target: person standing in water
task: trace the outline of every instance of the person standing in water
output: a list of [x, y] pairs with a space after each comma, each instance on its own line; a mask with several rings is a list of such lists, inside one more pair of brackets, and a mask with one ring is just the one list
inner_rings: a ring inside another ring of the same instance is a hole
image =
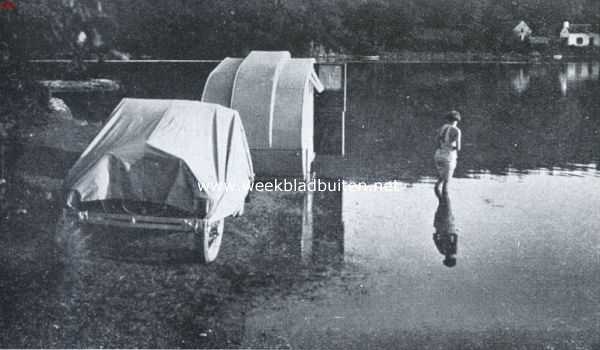
[[441, 197], [440, 186], [442, 187], [442, 192], [447, 193], [448, 181], [452, 178], [457, 162], [457, 154], [461, 147], [461, 130], [456, 126], [461, 119], [460, 113], [454, 110], [446, 114], [446, 122], [438, 131], [436, 138], [437, 148], [435, 152], [434, 159], [438, 175], [438, 179], [435, 185], [436, 196]]

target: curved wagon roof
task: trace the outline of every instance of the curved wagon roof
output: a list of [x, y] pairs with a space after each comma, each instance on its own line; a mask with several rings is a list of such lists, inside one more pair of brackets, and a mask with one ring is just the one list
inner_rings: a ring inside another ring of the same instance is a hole
[[[313, 90], [321, 92], [324, 88], [314, 70], [315, 59], [309, 58], [304, 59], [292, 58], [288, 51], [253, 51], [245, 58], [226, 58], [212, 71], [206, 82], [201, 101], [221, 104], [239, 111], [247, 133], [249, 146], [252, 151], [255, 168], [258, 173], [278, 174], [283, 175], [306, 173], [310, 163], [314, 159], [313, 140]], [[302, 158], [299, 162], [293, 158]]]

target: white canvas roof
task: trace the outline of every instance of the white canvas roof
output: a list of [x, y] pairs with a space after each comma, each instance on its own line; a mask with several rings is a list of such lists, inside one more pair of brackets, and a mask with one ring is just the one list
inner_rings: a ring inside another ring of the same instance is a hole
[[292, 58], [288, 51], [252, 51], [245, 59], [226, 58], [212, 71], [206, 82], [201, 101], [221, 104], [233, 108], [239, 112], [246, 128], [250, 148], [252, 152], [256, 172], [262, 175], [306, 175], [314, 158], [313, 136], [314, 120], [314, 91], [322, 92], [324, 88], [314, 70], [315, 59], [309, 58]]
[[201, 198], [206, 199], [212, 204], [207, 219], [217, 220], [241, 211], [253, 173], [252, 163], [242, 122], [236, 111], [215, 104], [183, 100], [158, 100], [125, 98], [114, 110], [109, 121], [84, 152], [70, 171], [65, 181], [65, 188], [79, 192], [82, 201], [113, 199], [137, 200], [163, 203], [191, 212], [194, 199]]

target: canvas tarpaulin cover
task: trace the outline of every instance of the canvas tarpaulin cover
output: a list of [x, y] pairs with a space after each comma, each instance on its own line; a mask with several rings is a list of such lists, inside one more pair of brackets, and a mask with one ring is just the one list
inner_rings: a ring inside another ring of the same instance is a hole
[[142, 201], [163, 204], [192, 212], [194, 200], [209, 200], [210, 209], [206, 218], [211, 222], [242, 211], [246, 194], [253, 176], [252, 164], [244, 130], [240, 117], [235, 110], [214, 104], [195, 101], [177, 100], [133, 99], [126, 98], [116, 107], [107, 123], [84, 152], [69, 172], [65, 181], [65, 189], [78, 191], [81, 201], [116, 199]]

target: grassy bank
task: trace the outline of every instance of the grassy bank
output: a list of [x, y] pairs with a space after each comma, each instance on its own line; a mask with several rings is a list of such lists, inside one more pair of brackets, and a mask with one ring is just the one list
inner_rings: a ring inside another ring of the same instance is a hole
[[[19, 149], [13, 180], [10, 184], [10, 209], [0, 223], [2, 227], [0, 258], [0, 341], [4, 348], [99, 348], [103, 347], [118, 348], [224, 348], [239, 347], [243, 340], [247, 312], [252, 309], [293, 293], [301, 298], [314, 298], [312, 291], [326, 283], [343, 284], [362, 277], [338, 270], [338, 266], [321, 263], [303, 264], [295, 247], [300, 247], [302, 220], [302, 193], [257, 193], [247, 205], [244, 217], [226, 219], [223, 247], [216, 262], [210, 265], [202, 265], [193, 247], [191, 234], [80, 227], [62, 216], [61, 186], [64, 174], [100, 128], [101, 124], [88, 124], [54, 115], [46, 127], [29, 129]], [[316, 211], [314, 216], [330, 214]]]

